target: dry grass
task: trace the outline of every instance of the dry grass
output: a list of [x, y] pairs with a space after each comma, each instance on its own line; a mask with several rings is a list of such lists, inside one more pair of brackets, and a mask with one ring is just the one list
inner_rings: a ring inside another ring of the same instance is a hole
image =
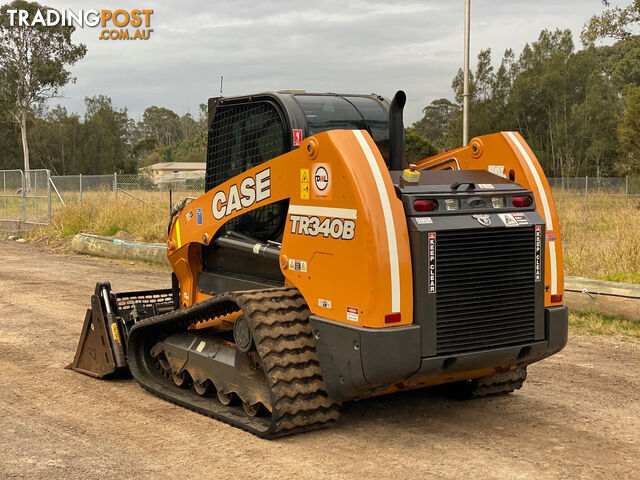
[[55, 209], [51, 225], [33, 230], [29, 235], [30, 240], [45, 240], [52, 242], [69, 237], [81, 232], [107, 236], [118, 236], [128, 239], [146, 242], [165, 242], [168, 217], [168, 205], [161, 211], [153, 208], [132, 198], [120, 195], [117, 201], [113, 199], [113, 194], [105, 192], [85, 195], [82, 205], [76, 204], [70, 204], [65, 208]]
[[640, 209], [638, 209], [638, 200], [619, 202], [617, 197], [603, 195], [596, 198], [590, 197], [588, 206], [581, 197], [571, 196], [555, 195], [563, 244], [565, 273], [569, 275], [621, 282], [640, 283]]
[[[623, 201], [620, 196], [590, 195], [588, 205], [580, 195], [555, 193], [564, 250], [565, 274], [605, 280], [640, 283], [640, 211], [637, 207], [639, 200]], [[35, 230], [29, 237], [33, 239], [45, 239], [51, 241], [67, 238], [80, 232], [109, 236], [119, 234], [129, 239], [148, 242], [164, 242], [166, 238], [166, 227], [168, 216], [168, 192], [150, 192], [136, 191], [132, 193], [157, 207], [161, 212], [121, 193], [116, 202], [111, 191], [85, 193], [82, 206], [70, 202], [66, 208], [54, 204], [52, 225]], [[173, 196], [175, 201], [195, 193], [180, 193]]]
[[627, 340], [640, 341], [640, 322], [636, 321], [631, 321], [616, 317], [612, 317], [593, 312], [587, 313], [570, 312], [569, 317], [569, 326], [572, 333], [591, 335], [617, 336]]

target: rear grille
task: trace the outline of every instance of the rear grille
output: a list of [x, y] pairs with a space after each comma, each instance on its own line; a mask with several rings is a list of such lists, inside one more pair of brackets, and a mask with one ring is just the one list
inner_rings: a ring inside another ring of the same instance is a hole
[[438, 232], [436, 241], [437, 333], [436, 342], [437, 354], [458, 353], [526, 343], [535, 340], [535, 234], [533, 228], [514, 227], [505, 229], [462, 230]]

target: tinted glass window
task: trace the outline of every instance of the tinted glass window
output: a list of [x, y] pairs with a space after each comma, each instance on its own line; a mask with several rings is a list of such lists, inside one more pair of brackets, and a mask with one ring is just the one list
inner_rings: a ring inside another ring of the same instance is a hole
[[381, 104], [371, 98], [351, 96], [342, 97], [336, 96], [314, 96], [296, 95], [296, 99], [300, 104], [305, 114], [310, 135], [334, 129], [351, 129], [368, 130], [376, 143], [384, 159], [388, 162], [389, 142], [389, 135], [388, 114]]
[[297, 95], [296, 99], [300, 104], [305, 114], [310, 135], [312, 135], [330, 130], [341, 129], [367, 129], [362, 117], [353, 105], [343, 98], [334, 96], [315, 96]]
[[389, 150], [389, 127], [388, 114], [381, 104], [371, 98], [357, 97], [346, 97], [346, 99], [355, 105], [364, 119], [373, 139], [376, 143], [384, 159], [388, 164]]
[[344, 97], [358, 109], [371, 133], [372, 137], [376, 142], [389, 139], [389, 133], [388, 114], [378, 102], [370, 98], [358, 97]]

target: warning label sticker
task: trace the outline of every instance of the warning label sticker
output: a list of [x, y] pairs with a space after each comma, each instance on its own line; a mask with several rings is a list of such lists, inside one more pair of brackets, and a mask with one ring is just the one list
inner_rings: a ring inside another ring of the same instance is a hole
[[417, 217], [416, 219], [416, 223], [419, 224], [433, 224], [433, 221], [431, 217]]
[[428, 294], [436, 294], [436, 233], [431, 231], [428, 235], [428, 255], [427, 276]]
[[508, 227], [526, 226], [531, 225], [530, 221], [529, 221], [524, 213], [511, 213], [513, 214], [507, 213], [509, 214], [498, 214], [503, 223]]
[[332, 307], [332, 303], [331, 301], [326, 299], [318, 298], [318, 306], [322, 308], [331, 309]]
[[540, 225], [536, 225], [535, 230], [535, 282], [541, 282], [542, 258], [542, 237], [541, 235], [542, 229]]
[[303, 200], [309, 200], [309, 169], [302, 168], [300, 171], [300, 198]]
[[359, 318], [359, 309], [354, 307], [347, 306], [346, 309], [346, 316], [347, 320], [354, 322], [358, 322]]
[[504, 168], [506, 168], [502, 165], [488, 165], [488, 170], [489, 172], [504, 178], [506, 178], [506, 176], [504, 172]]
[[293, 138], [293, 142], [294, 146], [300, 146], [302, 142], [303, 138], [302, 137], [302, 130], [300, 129], [294, 129], [292, 130]]
[[493, 184], [477, 184], [478, 187], [484, 189], [493, 189], [495, 188]]
[[302, 260], [289, 259], [289, 270], [304, 272], [307, 272], [307, 262]]

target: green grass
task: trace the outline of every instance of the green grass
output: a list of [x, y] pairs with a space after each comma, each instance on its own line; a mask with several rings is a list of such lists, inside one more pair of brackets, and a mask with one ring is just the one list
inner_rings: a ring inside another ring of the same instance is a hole
[[569, 317], [569, 328], [571, 333], [602, 336], [617, 336], [627, 340], [640, 341], [640, 321], [631, 321], [616, 317], [608, 316], [592, 312], [586, 313], [570, 312]]
[[629, 283], [640, 284], [640, 271], [635, 271], [633, 272], [618, 272], [606, 275], [604, 280], [615, 282], [620, 282]]

